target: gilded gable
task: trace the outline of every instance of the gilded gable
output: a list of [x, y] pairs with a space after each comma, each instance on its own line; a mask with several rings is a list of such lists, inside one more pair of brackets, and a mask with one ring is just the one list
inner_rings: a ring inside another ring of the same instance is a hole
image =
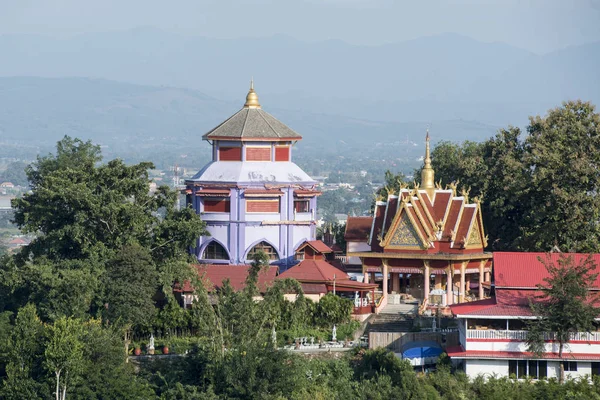
[[422, 243], [416, 230], [405, 211], [401, 216], [398, 224], [390, 239], [389, 244], [390, 247], [410, 248], [421, 248]]

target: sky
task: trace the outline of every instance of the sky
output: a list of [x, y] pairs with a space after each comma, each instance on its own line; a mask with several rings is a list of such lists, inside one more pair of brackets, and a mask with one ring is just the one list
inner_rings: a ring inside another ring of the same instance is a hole
[[541, 54], [572, 45], [600, 41], [600, 0], [171, 0], [0, 0], [0, 34], [40, 34], [56, 36], [70, 36], [90, 32], [125, 30], [141, 27], [155, 27], [169, 32], [217, 38], [261, 37], [282, 34], [306, 41], [336, 39], [355, 44], [374, 45], [402, 41], [449, 32], [460, 34], [485, 42], [502, 42]]

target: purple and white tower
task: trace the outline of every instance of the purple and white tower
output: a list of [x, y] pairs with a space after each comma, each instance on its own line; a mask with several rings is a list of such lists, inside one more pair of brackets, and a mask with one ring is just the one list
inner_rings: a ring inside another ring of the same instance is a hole
[[285, 270], [294, 264], [295, 249], [305, 241], [315, 239], [316, 199], [320, 193], [316, 188], [316, 182], [292, 161], [292, 148], [301, 136], [269, 114], [262, 110], [252, 84], [243, 108], [202, 137], [212, 145], [213, 160], [186, 182], [187, 200], [206, 223], [211, 236], [200, 236], [196, 250], [197, 259], [203, 263], [243, 264], [249, 262], [256, 251], [263, 250], [270, 256], [272, 263]]

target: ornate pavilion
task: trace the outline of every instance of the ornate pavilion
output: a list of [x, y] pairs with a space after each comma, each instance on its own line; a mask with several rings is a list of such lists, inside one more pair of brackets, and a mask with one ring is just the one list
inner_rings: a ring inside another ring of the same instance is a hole
[[252, 83], [244, 107], [202, 137], [212, 145], [212, 160], [191, 179], [186, 180], [187, 203], [192, 205], [206, 223], [210, 236], [200, 237], [195, 250], [199, 262], [206, 264], [248, 264], [257, 250], [263, 250], [270, 258], [272, 263], [284, 270], [297, 263], [294, 258], [296, 249], [306, 241], [315, 239], [316, 199], [320, 192], [316, 190], [316, 182], [292, 161], [293, 145], [303, 137], [262, 109]]
[[396, 299], [396, 295], [407, 294], [419, 300], [422, 308], [432, 305], [444, 306], [484, 298], [489, 287], [492, 253], [484, 252], [487, 242], [482, 221], [480, 202], [476, 197], [470, 201], [467, 190], [457, 195], [455, 184], [444, 189], [434, 183], [434, 171], [431, 165], [429, 132], [426, 141], [426, 151], [420, 186], [416, 185], [412, 188], [402, 187], [398, 194], [390, 193], [387, 199], [377, 199], [370, 231], [367, 241], [368, 250], [348, 251], [348, 257], [360, 257], [365, 283], [381, 278], [382, 299], [380, 307], [388, 303], [390, 298]]

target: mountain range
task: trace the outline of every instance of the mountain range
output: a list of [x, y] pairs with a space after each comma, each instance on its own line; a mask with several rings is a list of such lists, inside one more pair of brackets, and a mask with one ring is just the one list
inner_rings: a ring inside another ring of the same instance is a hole
[[525, 125], [529, 115], [542, 113], [565, 100], [579, 98], [597, 103], [600, 99], [600, 42], [571, 47], [545, 54], [536, 54], [501, 43], [485, 43], [455, 34], [446, 34], [377, 46], [359, 46], [337, 40], [306, 42], [282, 35], [261, 38], [217, 39], [174, 34], [151, 28], [140, 28], [126, 31], [91, 33], [65, 38], [31, 35], [0, 35], [0, 76], [79, 77], [99, 78], [143, 85], [176, 87], [196, 90], [226, 101], [237, 101], [244, 94], [251, 76], [255, 78], [257, 93], [270, 104], [288, 110], [335, 115], [368, 120], [403, 122], [410, 121], [475, 120], [494, 125]]

